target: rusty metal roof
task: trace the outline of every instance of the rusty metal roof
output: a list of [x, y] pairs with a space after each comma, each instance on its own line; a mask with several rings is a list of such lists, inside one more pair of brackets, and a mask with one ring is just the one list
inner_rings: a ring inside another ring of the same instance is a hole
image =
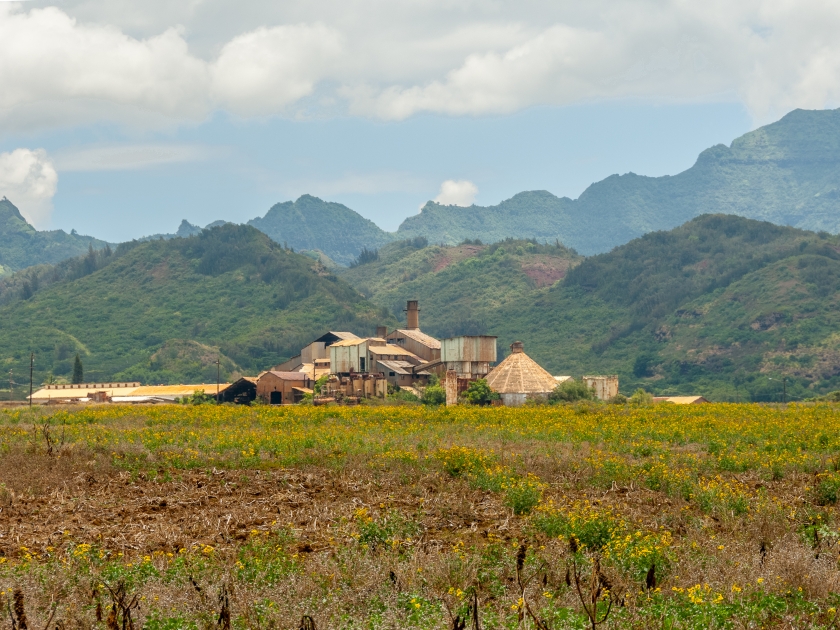
[[393, 331], [414, 340], [422, 344], [431, 349], [440, 349], [441, 345], [440, 341], [418, 330], [400, 329]]
[[351, 332], [333, 331], [329, 331], [329, 333], [343, 340], [356, 339], [359, 337]]
[[401, 361], [391, 360], [393, 361], [378, 360], [379, 364], [398, 374], [407, 375], [411, 375], [413, 365], [405, 361]]
[[358, 338], [353, 339], [345, 339], [334, 343], [330, 345], [330, 348], [341, 347], [349, 347], [359, 345], [366, 342], [368, 339]]
[[419, 362], [420, 358], [416, 355], [408, 350], [394, 344], [388, 344], [384, 346], [370, 346], [369, 349], [370, 354], [396, 356], [405, 356], [417, 359]]
[[301, 381], [305, 380], [310, 377], [306, 373], [302, 372], [286, 372], [270, 371], [265, 374], [270, 374], [282, 380], [293, 381]]
[[512, 394], [516, 393], [533, 394], [546, 394], [552, 392], [558, 384], [555, 378], [526, 354], [522, 352], [514, 352], [502, 361], [487, 377], [487, 383], [495, 391], [501, 394]]

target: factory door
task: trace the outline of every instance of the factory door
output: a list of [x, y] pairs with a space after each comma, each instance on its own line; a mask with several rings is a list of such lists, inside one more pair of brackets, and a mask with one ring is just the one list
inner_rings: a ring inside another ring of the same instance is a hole
[[282, 392], [274, 391], [270, 393], [270, 405], [277, 405], [282, 404]]

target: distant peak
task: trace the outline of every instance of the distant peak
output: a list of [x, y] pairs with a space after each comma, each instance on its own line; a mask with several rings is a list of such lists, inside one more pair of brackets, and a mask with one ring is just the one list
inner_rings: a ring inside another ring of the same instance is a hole
[[1, 201], [0, 199], [0, 213], [5, 214], [10, 214], [14, 217], [22, 221], [26, 222], [26, 220], [20, 213], [18, 208], [4, 195]]

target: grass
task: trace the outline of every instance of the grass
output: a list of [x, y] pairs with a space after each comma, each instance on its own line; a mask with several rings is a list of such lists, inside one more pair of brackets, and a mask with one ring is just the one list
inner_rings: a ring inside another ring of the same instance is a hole
[[317, 628], [453, 628], [478, 616], [482, 628], [590, 628], [584, 605], [594, 592], [599, 618], [609, 609], [605, 628], [835, 628], [839, 592], [836, 452], [840, 446], [840, 410], [831, 404], [773, 406], [717, 404], [691, 407], [569, 406], [517, 409], [464, 407], [430, 410], [419, 407], [291, 408], [184, 406], [60, 408], [0, 411], [0, 586], [3, 607], [26, 614], [30, 628], [51, 622], [69, 628], [120, 625], [127, 614], [138, 628], [307, 628], [309, 615]]

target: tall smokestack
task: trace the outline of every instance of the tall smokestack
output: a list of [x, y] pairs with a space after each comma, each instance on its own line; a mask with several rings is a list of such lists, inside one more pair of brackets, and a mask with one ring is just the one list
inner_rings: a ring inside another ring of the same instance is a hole
[[408, 300], [406, 311], [407, 317], [407, 330], [419, 330], [419, 305], [417, 300]]

